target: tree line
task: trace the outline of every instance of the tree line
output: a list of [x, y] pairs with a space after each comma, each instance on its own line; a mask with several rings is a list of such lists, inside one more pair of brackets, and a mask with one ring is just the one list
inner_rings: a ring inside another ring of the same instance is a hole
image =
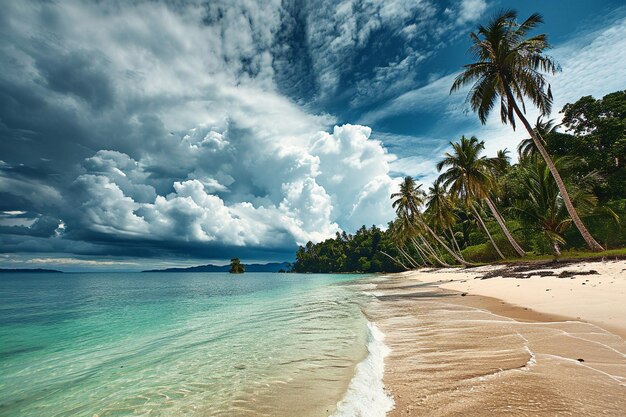
[[[597, 252], [626, 245], [626, 160], [626, 91], [619, 91], [598, 99], [586, 96], [562, 109], [561, 125], [545, 118], [551, 113], [553, 96], [545, 75], [560, 71], [559, 65], [543, 52], [549, 47], [546, 34], [527, 36], [542, 20], [541, 15], [534, 14], [520, 24], [515, 11], [504, 11], [470, 34], [475, 62], [467, 65], [451, 86], [451, 93], [470, 84], [467, 101], [483, 125], [493, 109], [499, 107], [501, 121], [515, 129], [520, 123], [530, 136], [519, 144], [517, 163], [511, 164], [510, 152], [504, 148], [494, 157], [484, 156], [484, 142], [474, 136], [461, 138], [451, 143], [451, 149], [437, 165], [440, 175], [426, 191], [411, 177], [404, 178], [397, 193], [390, 195], [397, 215], [386, 231], [363, 227], [353, 236], [344, 233], [315, 245], [310, 242], [298, 250], [294, 272], [371, 272], [405, 270], [421, 266], [470, 265], [502, 259], [525, 258], [529, 253], [560, 256], [563, 249], [586, 249]], [[541, 115], [532, 126], [526, 117], [527, 102], [539, 109]]]

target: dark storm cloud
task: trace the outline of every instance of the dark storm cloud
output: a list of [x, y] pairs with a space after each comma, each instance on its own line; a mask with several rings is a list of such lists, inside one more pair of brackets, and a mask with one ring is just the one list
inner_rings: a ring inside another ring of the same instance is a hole
[[[332, 135], [317, 133], [332, 124], [332, 117], [310, 115], [274, 90], [290, 93], [312, 90], [304, 99], [318, 93], [320, 74], [307, 56], [305, 30], [293, 30], [308, 18], [285, 9], [278, 1], [263, 5], [244, 2], [202, 3], [172, 2], [72, 2], [56, 3], [18, 2], [7, 4], [3, 13], [0, 50], [0, 211], [29, 213], [23, 224], [0, 224], [0, 243], [4, 253], [64, 253], [88, 256], [228, 258], [235, 252], [243, 257], [290, 257], [298, 242], [325, 238], [343, 226], [377, 222], [381, 212], [375, 205], [391, 188], [386, 155], [378, 142], [368, 140], [369, 130], [348, 126]], [[283, 72], [294, 55], [302, 55], [301, 64], [288, 74]], [[344, 172], [345, 164], [354, 164], [354, 178]], [[309, 80], [298, 84], [298, 74], [307, 71]], [[296, 42], [286, 43], [296, 34]]]
[[4, 226], [0, 225], [0, 234], [17, 235], [23, 235], [46, 238], [54, 236], [55, 232], [58, 228], [60, 220], [49, 216], [44, 216], [37, 218], [31, 226]]
[[394, 157], [386, 154], [380, 143], [369, 139], [370, 129], [349, 125], [324, 134], [335, 122], [324, 105], [335, 97], [339, 107], [370, 105], [370, 99], [405, 88], [423, 57], [413, 46], [423, 42], [438, 8], [428, 1], [283, 2], [277, 0], [261, 4], [243, 1], [205, 2], [9, 2], [0, 17], [0, 211], [28, 213], [29, 224], [1, 224], [0, 233], [2, 253], [60, 253], [107, 256], [228, 258], [234, 251], [244, 257], [288, 257], [298, 243], [326, 238], [341, 228], [351, 230], [365, 223], [385, 224], [394, 213], [385, 203], [395, 181], [389, 176], [389, 163]]
[[39, 56], [36, 60], [36, 67], [41, 75], [45, 80], [47, 87], [53, 91], [58, 93], [71, 95], [83, 100], [97, 111], [113, 105], [114, 95], [113, 85], [106, 72], [107, 61], [93, 52], [72, 51], [61, 55], [53, 54]]

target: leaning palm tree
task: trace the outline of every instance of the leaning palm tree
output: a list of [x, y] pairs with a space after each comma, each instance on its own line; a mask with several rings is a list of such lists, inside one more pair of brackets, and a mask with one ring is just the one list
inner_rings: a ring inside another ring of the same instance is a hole
[[[554, 257], [558, 257], [561, 253], [560, 248], [565, 242], [563, 234], [572, 224], [572, 220], [565, 207], [561, 194], [546, 164], [542, 159], [536, 155], [528, 157], [520, 167], [521, 184], [526, 192], [525, 198], [517, 202], [511, 209], [517, 214], [525, 228], [543, 234], [550, 243]], [[575, 187], [570, 187], [572, 191], [572, 200], [576, 203], [581, 215], [588, 216], [600, 214], [607, 214], [617, 222], [615, 214], [610, 209], [596, 210], [597, 198], [593, 193], [592, 188], [601, 179], [597, 172], [592, 172], [578, 179]], [[554, 159], [555, 164], [561, 171], [570, 170], [576, 163], [576, 159], [565, 157]]]
[[388, 253], [384, 251], [379, 249], [381, 253], [389, 258], [395, 263], [399, 265], [406, 270], [412, 269], [411, 268], [412, 263], [408, 262], [409, 267], [401, 260], [404, 254], [400, 247], [401, 241], [400, 234], [398, 231], [398, 226], [397, 221], [393, 221], [389, 225], [388, 233], [390, 234], [392, 242], [394, 242], [396, 251], [399, 253], [400, 257], [398, 258], [394, 257]]
[[510, 10], [496, 15], [486, 27], [479, 25], [477, 33], [470, 33], [473, 44], [470, 50], [478, 61], [464, 66], [465, 70], [455, 79], [450, 92], [456, 91], [468, 84], [472, 84], [467, 100], [480, 119], [481, 123], [485, 124], [498, 99], [500, 103], [500, 117], [504, 124], [510, 123], [515, 130], [516, 117], [521, 121], [530, 135], [535, 146], [545, 161], [557, 185], [567, 211], [589, 247], [593, 250], [602, 251], [602, 247], [589, 233], [576, 211], [560, 175], [537, 133], [532, 128], [525, 116], [526, 109], [524, 100], [525, 96], [539, 109], [542, 115], [548, 115], [551, 111], [553, 98], [550, 86], [543, 73], [553, 74], [561, 69], [554, 60], [543, 53], [549, 46], [546, 34], [541, 34], [526, 38], [527, 33], [543, 22], [543, 18], [537, 12], [521, 23], [517, 23], [517, 12]]
[[[391, 199], [394, 199], [392, 206], [396, 211], [399, 218], [404, 218], [416, 227], [417, 230], [424, 230], [458, 262], [464, 265], [469, 264], [446, 245], [443, 241], [432, 229], [423, 218], [420, 208], [424, 203], [425, 194], [421, 189], [421, 184], [417, 184], [411, 176], [406, 176], [400, 186], [400, 192], [391, 194]], [[429, 250], [426, 238], [425, 240], [422, 235], [422, 242]], [[431, 255], [437, 257], [435, 250], [430, 250]], [[438, 259], [442, 264], [446, 263]]]
[[[476, 137], [467, 138], [463, 135], [459, 142], [452, 143], [453, 153], [446, 153], [444, 159], [437, 164], [437, 169], [441, 171], [445, 167], [449, 168], [439, 176], [445, 187], [456, 197], [463, 200], [468, 207], [472, 208], [480, 223], [484, 226], [479, 214], [474, 208], [474, 202], [485, 201], [506, 237], [516, 252], [521, 256], [526, 256], [524, 251], [511, 234], [492, 200], [490, 195], [495, 183], [493, 173], [498, 167], [494, 160], [480, 155], [484, 149], [484, 142], [479, 142]], [[487, 228], [483, 227], [499, 255], [503, 257], [501, 252], [490, 235]]]
[[456, 223], [458, 218], [454, 209], [454, 203], [442, 185], [440, 181], [435, 181], [429, 189], [426, 199], [426, 206], [425, 213], [430, 218], [435, 231], [439, 230], [446, 231], [450, 234], [450, 241], [459, 256], [463, 258], [461, 251], [452, 228]]

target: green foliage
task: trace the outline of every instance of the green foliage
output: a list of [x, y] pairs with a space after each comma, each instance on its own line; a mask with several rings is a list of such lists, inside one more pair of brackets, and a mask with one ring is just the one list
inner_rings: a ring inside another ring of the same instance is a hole
[[540, 110], [542, 115], [549, 114], [552, 106], [552, 93], [543, 73], [553, 74], [561, 69], [559, 65], [550, 57], [543, 53], [549, 46], [547, 37], [544, 33], [527, 38], [527, 34], [543, 22], [541, 15], [534, 13], [521, 23], [517, 23], [517, 12], [513, 10], [503, 10], [485, 26], [479, 25], [477, 33], [469, 33], [473, 43], [470, 51], [477, 61], [464, 66], [464, 71], [456, 77], [451, 89], [451, 93], [471, 84], [467, 99], [473, 111], [477, 113], [481, 122], [485, 124], [491, 111], [500, 103], [500, 117], [504, 124], [510, 123], [515, 129], [515, 101], [523, 103], [525, 97]]
[[[591, 257], [597, 254], [579, 251], [587, 244], [573, 225], [571, 215], [564, 205], [561, 193], [544, 160], [539, 156], [532, 140], [522, 141], [519, 163], [511, 165], [504, 150], [494, 158], [483, 157], [483, 144], [479, 139], [463, 137], [438, 165], [446, 169], [426, 194], [411, 176], [403, 179], [399, 192], [391, 196], [398, 216], [386, 232], [374, 226], [368, 229], [364, 226], [353, 235], [344, 232], [318, 244], [309, 243], [299, 248], [293, 270], [299, 272], [392, 272], [423, 266], [444, 266], [468, 262], [477, 263], [499, 262], [500, 258], [477, 219], [477, 213], [483, 219], [487, 229], [507, 260], [524, 259], [548, 259], [561, 252], [561, 258]], [[618, 91], [598, 100], [588, 96], [564, 107], [564, 126], [569, 133], [560, 132], [551, 120], [538, 119], [534, 130], [545, 141], [545, 145], [562, 177], [574, 206], [592, 234], [606, 248], [626, 247], [626, 91]], [[487, 207], [486, 200], [489, 196], [499, 212], [506, 217], [506, 227], [525, 250], [532, 252], [528, 257], [519, 258], [495, 218], [497, 213]], [[601, 252], [598, 256], [626, 256], [626, 249]]]
[[235, 274], [244, 273], [245, 269], [244, 265], [240, 262], [239, 258], [232, 258], [230, 264], [231, 268], [230, 268], [229, 272]]
[[548, 141], [548, 150], [555, 155], [567, 155], [580, 157], [583, 162], [579, 167], [579, 174], [584, 174], [593, 171], [597, 171], [602, 174], [606, 181], [595, 189], [596, 193], [601, 201], [623, 198], [626, 194], [626, 90], [609, 94], [600, 99], [595, 99], [590, 96], [583, 97], [574, 103], [565, 105], [562, 111], [564, 127], [574, 134], [561, 134], [558, 138]]
[[395, 258], [398, 254], [397, 250], [391, 239], [391, 232], [386, 232], [375, 226], [368, 229], [364, 225], [354, 235], [343, 233], [337, 233], [335, 237], [316, 244], [309, 242], [304, 246], [299, 248], [296, 254], [296, 261], [293, 266], [293, 272], [337, 273], [344, 272], [362, 272], [366, 273], [381, 272], [394, 272], [404, 270], [401, 266], [387, 256], [383, 252]]
[[[573, 224], [565, 207], [557, 186], [544, 160], [535, 155], [524, 158], [517, 173], [520, 178], [522, 187], [525, 192], [525, 198], [517, 200], [511, 210], [517, 214], [525, 229], [534, 231], [543, 235], [542, 243], [547, 240], [556, 256], [560, 255], [560, 247], [566, 242], [562, 234]], [[580, 216], [584, 218], [593, 213], [597, 203], [597, 198], [591, 191], [592, 186], [600, 179], [592, 172], [579, 179], [575, 184], [568, 184], [569, 192]], [[555, 165], [564, 177], [576, 164], [576, 158], [562, 157], [554, 160]]]
[[500, 258], [493, 248], [489, 242], [479, 244], [470, 246], [462, 250], [462, 253], [465, 258], [480, 263], [488, 263], [496, 261]]

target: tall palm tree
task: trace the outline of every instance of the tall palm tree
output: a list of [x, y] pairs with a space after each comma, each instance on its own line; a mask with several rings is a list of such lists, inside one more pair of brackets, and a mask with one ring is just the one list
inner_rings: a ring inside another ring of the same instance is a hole
[[[441, 171], [445, 167], [449, 168], [439, 176], [445, 186], [451, 193], [465, 202], [466, 206], [473, 208], [474, 201], [485, 201], [506, 237], [516, 252], [521, 256], [525, 256], [525, 252], [516, 241], [508, 229], [502, 217], [491, 199], [490, 194], [494, 186], [493, 170], [497, 169], [498, 162], [481, 155], [484, 148], [484, 142], [480, 141], [475, 137], [467, 138], [463, 135], [459, 142], [452, 143], [453, 153], [446, 153], [444, 159], [437, 164], [437, 169]], [[503, 256], [495, 244], [487, 228], [483, 227], [499, 254]], [[475, 209], [475, 215], [480, 216]], [[480, 217], [479, 222], [484, 225]]]
[[418, 185], [411, 176], [406, 176], [401, 183], [399, 192], [391, 194], [391, 199], [396, 199], [392, 202], [392, 206], [396, 211], [398, 218], [407, 217], [413, 221], [419, 213], [419, 208], [423, 203], [423, 192], [420, 188], [421, 184]]
[[554, 60], [543, 53], [549, 46], [547, 35], [541, 34], [526, 38], [527, 33], [543, 22], [543, 18], [537, 12], [521, 23], [517, 23], [517, 12], [509, 10], [496, 15], [486, 27], [479, 25], [477, 33], [470, 33], [473, 44], [470, 50], [478, 61], [464, 66], [465, 70], [455, 79], [450, 92], [456, 91], [468, 84], [472, 84], [467, 100], [480, 119], [481, 123], [485, 124], [490, 113], [499, 98], [501, 119], [504, 124], [510, 123], [515, 130], [516, 117], [520, 120], [530, 135], [535, 146], [545, 161], [557, 185], [567, 211], [591, 250], [602, 251], [602, 246], [592, 237], [577, 213], [559, 173], [543, 144], [543, 140], [532, 128], [525, 116], [526, 109], [524, 100], [525, 96], [539, 109], [542, 115], [550, 115], [553, 99], [550, 85], [545, 78], [544, 73], [553, 74], [561, 69]]
[[[417, 184], [411, 176], [406, 176], [400, 186], [400, 192], [391, 194], [391, 199], [396, 199], [392, 202], [392, 206], [396, 211], [398, 217], [407, 219], [418, 228], [424, 230], [458, 262], [464, 265], [468, 263], [460, 257], [442, 241], [442, 240], [432, 229], [423, 218], [420, 208], [424, 203], [425, 194], [421, 189], [421, 184]], [[431, 255], [436, 255], [435, 251], [432, 251]]]

